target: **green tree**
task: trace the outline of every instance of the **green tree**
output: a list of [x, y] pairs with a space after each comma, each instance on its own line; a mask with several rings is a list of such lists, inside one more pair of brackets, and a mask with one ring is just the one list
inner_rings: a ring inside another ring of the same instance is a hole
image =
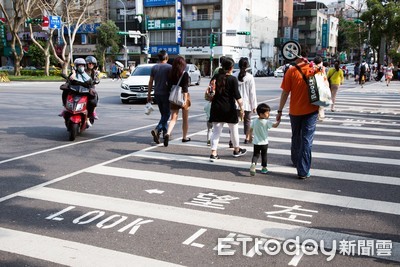
[[[46, 64], [46, 58], [45, 53], [42, 49], [41, 47], [45, 47], [45, 42], [43, 41], [36, 41], [40, 44], [39, 45], [35, 44], [31, 45], [28, 52], [31, 58], [31, 61], [34, 66], [45, 66]], [[57, 64], [57, 62], [54, 56], [50, 56], [50, 64], [53, 65]]]
[[6, 9], [3, 3], [4, 1], [0, 2], [0, 10], [4, 17], [6, 22], [6, 27], [11, 36], [11, 40], [9, 44], [11, 49], [14, 60], [14, 74], [19, 77], [20, 73], [20, 64], [22, 59], [24, 55], [23, 51], [23, 45], [21, 40], [19, 36], [19, 32], [23, 29], [24, 24], [27, 17], [28, 11], [32, 11], [37, 4], [37, 0], [9, 0], [8, 3], [11, 3], [13, 8], [11, 9]]
[[360, 18], [365, 22], [366, 30], [369, 31], [369, 44], [374, 50], [378, 52], [378, 62], [382, 64], [384, 60], [384, 56], [389, 54], [390, 51], [398, 48], [400, 40], [400, 6], [397, 0], [392, 0], [380, 1], [378, 0], [367, 0], [367, 11], [362, 14]]
[[118, 33], [119, 29], [113, 21], [110, 20], [105, 23], [102, 23], [97, 29], [97, 38], [96, 51], [95, 55], [98, 60], [98, 64], [102, 67], [102, 72], [106, 71], [105, 68], [105, 58], [107, 49], [110, 48], [112, 54], [116, 54], [119, 50], [121, 42], [121, 37]]
[[352, 48], [359, 48], [360, 37], [358, 25], [353, 22], [355, 21], [351, 20], [347, 20], [342, 17], [343, 18], [339, 18], [338, 44], [338, 51], [345, 51], [350, 52], [351, 47]]

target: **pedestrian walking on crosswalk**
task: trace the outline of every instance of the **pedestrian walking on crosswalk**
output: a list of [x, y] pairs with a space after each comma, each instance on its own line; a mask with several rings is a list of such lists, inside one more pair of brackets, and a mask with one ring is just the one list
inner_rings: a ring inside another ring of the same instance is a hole
[[242, 120], [244, 115], [243, 102], [238, 87], [238, 81], [236, 77], [232, 76], [234, 62], [232, 58], [227, 57], [222, 63], [222, 68], [220, 68], [219, 73], [211, 79], [216, 79], [216, 89], [211, 106], [210, 119], [209, 121], [213, 123], [213, 132], [211, 136], [211, 150], [210, 161], [214, 161], [218, 159], [217, 149], [219, 142], [219, 140], [224, 124], [227, 123], [229, 127], [234, 149], [233, 156], [237, 158], [246, 154], [246, 149], [239, 148], [239, 142], [238, 119], [236, 108], [236, 102], [240, 109], [240, 117]]
[[[296, 68], [289, 68], [288, 72], [285, 75], [281, 84], [282, 92], [279, 107], [277, 113], [276, 120], [280, 122], [284, 106], [288, 98], [289, 94], [291, 95], [289, 113], [292, 131], [291, 144], [291, 159], [293, 166], [297, 168], [298, 178], [303, 179], [310, 177], [311, 159], [312, 158], [311, 153], [318, 114], [319, 107], [310, 103], [308, 92], [308, 86], [303, 79], [303, 75], [309, 76], [314, 72], [314, 68], [307, 60], [306, 54], [302, 54], [301, 58], [296, 59], [295, 63], [299, 66], [300, 70]], [[301, 70], [304, 74], [300, 73]]]
[[279, 121], [274, 123], [269, 120], [270, 112], [270, 108], [267, 104], [263, 103], [258, 105], [256, 110], [259, 117], [251, 121], [249, 133], [249, 139], [254, 145], [252, 161], [250, 169], [250, 173], [253, 177], [256, 173], [256, 166], [258, 159], [261, 153], [261, 167], [262, 165], [261, 173], [265, 174], [268, 172], [267, 165], [268, 136], [268, 132], [271, 127], [275, 128], [279, 126]]

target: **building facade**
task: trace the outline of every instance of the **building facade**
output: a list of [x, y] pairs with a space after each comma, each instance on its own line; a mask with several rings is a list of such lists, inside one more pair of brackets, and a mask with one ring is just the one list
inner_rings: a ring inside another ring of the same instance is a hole
[[337, 53], [338, 19], [324, 12], [327, 8], [325, 4], [315, 1], [311, 2], [294, 2], [293, 21], [294, 27], [298, 28], [299, 33], [298, 42], [303, 48], [308, 50], [308, 55], [310, 59], [314, 58], [316, 56], [321, 56], [329, 60]]

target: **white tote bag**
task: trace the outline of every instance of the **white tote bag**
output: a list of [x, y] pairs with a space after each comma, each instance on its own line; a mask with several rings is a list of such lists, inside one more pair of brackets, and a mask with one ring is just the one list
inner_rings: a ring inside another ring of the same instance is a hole
[[325, 74], [317, 73], [314, 76], [319, 97], [317, 101], [311, 103], [315, 105], [326, 107], [332, 104], [331, 90], [330, 89], [328, 80]]
[[183, 72], [177, 84], [172, 86], [169, 98], [169, 102], [182, 107], [185, 103], [185, 101], [184, 96], [182, 91], [182, 87], [180, 86], [179, 85], [183, 76], [185, 72]]

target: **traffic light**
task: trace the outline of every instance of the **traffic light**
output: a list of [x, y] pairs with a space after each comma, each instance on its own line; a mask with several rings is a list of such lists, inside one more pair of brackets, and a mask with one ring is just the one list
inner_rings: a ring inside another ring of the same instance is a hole
[[250, 32], [246, 31], [241, 31], [236, 33], [238, 35], [250, 35]]
[[4, 45], [2, 46], [6, 46], [6, 39], [5, 24], [5, 20], [4, 18], [0, 18], [0, 42]]
[[33, 24], [39, 24], [43, 23], [43, 19], [41, 18], [36, 18], [34, 19], [33, 20]]
[[217, 37], [218, 37], [217, 34], [210, 34], [210, 48], [212, 48], [216, 46], [218, 42]]
[[29, 23], [33, 24], [38, 25], [43, 23], [43, 18], [35, 18], [31, 19], [33, 18], [29, 18], [24, 21], [28, 24], [31, 24]]

